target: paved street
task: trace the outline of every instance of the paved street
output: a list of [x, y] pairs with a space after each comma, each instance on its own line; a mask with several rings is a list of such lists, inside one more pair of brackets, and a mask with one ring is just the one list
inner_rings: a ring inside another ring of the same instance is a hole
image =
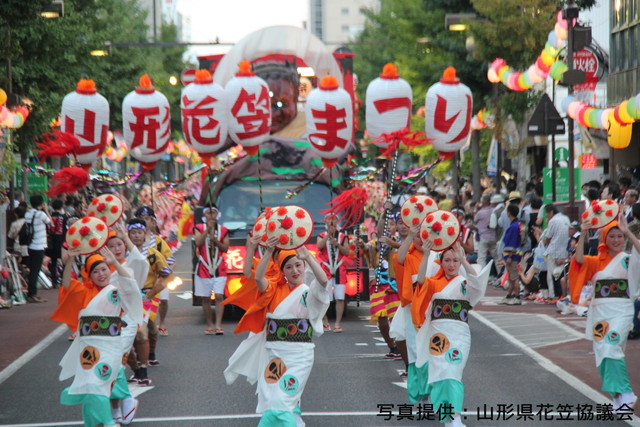
[[[465, 371], [465, 423], [469, 426], [543, 426], [560, 424], [574, 426], [640, 425], [637, 417], [628, 422], [597, 420], [597, 404], [610, 403], [598, 390], [600, 384], [589, 343], [581, 337], [585, 318], [558, 315], [553, 307], [532, 304], [519, 307], [505, 307], [494, 304], [504, 292], [492, 288], [470, 321], [472, 333], [472, 352]], [[201, 308], [190, 305], [190, 254], [183, 250], [178, 252], [178, 272], [186, 283], [171, 295], [168, 328], [171, 335], [160, 338], [158, 354], [161, 366], [149, 368], [152, 387], [134, 389], [141, 403], [134, 426], [252, 426], [257, 424], [255, 388], [241, 378], [232, 385], [226, 385], [222, 376], [227, 360], [245, 335], [235, 336], [231, 333], [239, 317], [231, 316], [224, 322], [225, 336], [205, 336]], [[375, 327], [367, 322], [368, 305], [349, 306], [343, 334], [327, 333], [316, 341], [316, 362], [302, 401], [303, 416], [308, 426], [334, 426], [441, 425], [435, 421], [414, 419], [419, 408], [406, 406], [406, 391], [399, 374], [403, 366], [401, 361], [387, 361], [381, 356], [388, 351]], [[81, 425], [80, 407], [65, 407], [58, 403], [59, 393], [68, 383], [58, 382], [58, 363], [68, 347], [68, 331], [48, 319], [56, 298], [55, 291], [41, 291], [50, 302], [0, 311], [0, 339], [2, 343], [0, 362], [0, 425], [41, 426]], [[631, 341], [627, 350], [632, 386], [640, 392], [639, 342]], [[592, 405], [593, 420], [577, 421], [577, 404]], [[518, 404], [522, 414], [528, 409], [533, 415], [528, 421], [516, 419]], [[399, 420], [399, 414], [408, 416]]]

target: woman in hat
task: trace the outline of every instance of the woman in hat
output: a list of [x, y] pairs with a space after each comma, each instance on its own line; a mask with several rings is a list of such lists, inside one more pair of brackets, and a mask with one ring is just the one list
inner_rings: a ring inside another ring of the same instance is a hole
[[77, 331], [77, 337], [61, 361], [62, 370], [59, 379], [64, 380], [74, 376], [73, 384], [62, 392], [61, 403], [68, 405], [82, 404], [84, 424], [88, 427], [97, 426], [115, 426], [109, 399], [113, 388], [126, 387], [126, 380], [122, 372], [124, 339], [123, 330], [126, 326], [121, 316], [124, 312], [130, 321], [136, 325], [142, 322], [142, 301], [139, 289], [131, 271], [120, 264], [109, 249], [103, 247], [100, 251], [87, 257], [82, 271], [83, 283], [71, 278], [72, 265], [75, 257], [79, 255], [79, 249], [72, 249], [68, 251], [62, 278], [64, 289], [61, 293], [58, 308], [51, 318], [64, 322]]
[[[431, 401], [435, 411], [440, 410], [441, 421], [445, 421], [445, 426], [463, 426], [460, 416], [463, 409], [464, 385], [461, 380], [463, 371], [468, 359], [470, 350], [470, 332], [468, 324], [468, 313], [472, 308], [484, 296], [491, 264], [490, 262], [479, 274], [466, 260], [464, 249], [457, 243], [443, 251], [437, 261], [440, 267], [434, 276], [426, 278], [429, 256], [433, 243], [426, 239], [422, 245], [423, 255], [418, 272], [411, 313], [414, 325], [420, 328], [417, 334], [417, 354], [416, 367], [419, 368], [428, 362], [428, 381]], [[444, 405], [451, 405], [452, 409], [448, 417], [443, 411]]]
[[[632, 327], [634, 312], [634, 301], [637, 297], [640, 261], [638, 254], [640, 250], [640, 242], [629, 230], [623, 213], [617, 219], [603, 228], [597, 256], [585, 256], [583, 242], [591, 227], [589, 218], [583, 220], [574, 258], [572, 259], [569, 270], [569, 283], [571, 299], [574, 304], [578, 303], [582, 289], [588, 281], [594, 283], [592, 298], [587, 314], [587, 324], [586, 331], [587, 339], [592, 340], [597, 365], [603, 383], [602, 390], [613, 395], [614, 410], [628, 411], [633, 407], [637, 399], [632, 390], [629, 380], [624, 353], [628, 332]], [[627, 238], [634, 244], [631, 255], [624, 252]]]
[[311, 371], [314, 359], [314, 345], [311, 338], [323, 334], [322, 319], [329, 304], [329, 294], [326, 288], [328, 279], [320, 265], [304, 246], [294, 250], [274, 250], [278, 237], [272, 237], [267, 240], [265, 253], [258, 264], [254, 276], [259, 293], [255, 302], [241, 319], [235, 332], [252, 331], [249, 337], [243, 341], [229, 360], [229, 365], [225, 371], [225, 377], [228, 384], [234, 382], [238, 375], [244, 375], [252, 385], [257, 381], [258, 404], [256, 412], [263, 414], [259, 426], [294, 426], [302, 424], [299, 405], [301, 396]]

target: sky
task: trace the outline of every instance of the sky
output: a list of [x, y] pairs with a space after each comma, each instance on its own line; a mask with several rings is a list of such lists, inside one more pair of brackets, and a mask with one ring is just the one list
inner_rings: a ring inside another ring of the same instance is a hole
[[[214, 41], [217, 37], [220, 43], [233, 43], [237, 42], [250, 33], [264, 27], [276, 25], [290, 25], [300, 27], [309, 19], [309, 0], [178, 0], [177, 9], [184, 15], [190, 17], [191, 27], [190, 42], [207, 42]], [[223, 53], [229, 50], [230, 46], [196, 46], [189, 49], [189, 58], [195, 60], [195, 56]]]

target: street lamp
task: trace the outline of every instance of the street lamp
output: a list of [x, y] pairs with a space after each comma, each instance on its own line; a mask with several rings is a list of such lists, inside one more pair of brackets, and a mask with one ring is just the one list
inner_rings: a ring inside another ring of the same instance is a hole
[[461, 13], [457, 14], [445, 14], [445, 28], [450, 31], [465, 31], [467, 28], [467, 24], [463, 21], [468, 20], [475, 20], [477, 16], [475, 13]]
[[62, 17], [64, 16], [64, 0], [54, 0], [40, 12], [40, 16], [44, 18], [52, 19]]

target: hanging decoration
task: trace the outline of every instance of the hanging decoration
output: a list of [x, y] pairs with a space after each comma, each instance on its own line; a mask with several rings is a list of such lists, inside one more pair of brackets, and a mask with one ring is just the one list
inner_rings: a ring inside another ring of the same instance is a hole
[[[126, 143], [121, 132], [108, 132], [107, 147], [104, 154], [108, 159], [116, 162], [120, 162], [125, 158], [129, 151]], [[114, 140], [116, 144], [115, 147], [111, 144]]]
[[223, 147], [226, 141], [228, 133], [227, 106], [224, 88], [214, 82], [208, 70], [197, 70], [194, 82], [186, 86], [182, 91], [181, 100], [182, 127], [186, 142], [204, 159], [212, 156]]
[[123, 135], [132, 156], [141, 163], [145, 170], [153, 169], [156, 163], [164, 154], [170, 140], [170, 107], [167, 98], [161, 93], [156, 91], [148, 75], [144, 74], [139, 81], [139, 86], [133, 91], [126, 95], [123, 101]]
[[562, 10], [557, 13], [557, 21], [555, 25], [554, 30], [549, 33], [544, 49], [533, 65], [532, 65], [524, 72], [513, 71], [506, 63], [503, 59], [498, 58], [490, 65], [487, 74], [487, 79], [493, 83], [497, 83], [501, 82], [510, 89], [516, 91], [523, 91], [531, 89], [535, 85], [543, 81], [546, 77], [550, 75], [556, 80], [561, 80], [564, 73], [567, 69], [566, 64], [557, 60], [559, 53], [565, 45], [568, 32], [568, 27], [567, 22], [562, 16]]
[[47, 193], [49, 197], [57, 196], [61, 194], [71, 194], [85, 187], [89, 181], [89, 175], [85, 169], [77, 167], [66, 167], [54, 172], [52, 178], [51, 185]]
[[368, 85], [366, 92], [366, 121], [368, 134], [375, 145], [386, 150], [391, 142], [390, 136], [395, 132], [408, 129], [411, 121], [412, 107], [412, 90], [410, 85], [399, 76], [397, 68], [393, 63], [388, 63], [383, 68], [382, 74]]
[[610, 146], [615, 149], [622, 149], [628, 147], [630, 143], [632, 132], [632, 124], [621, 124], [616, 120], [612, 117], [614, 113], [610, 113], [608, 123], [609, 125], [607, 133], [607, 141]]
[[5, 104], [7, 100], [7, 93], [2, 89], [0, 89], [0, 127], [2, 128], [17, 129], [23, 126], [29, 115], [29, 109], [25, 106], [21, 105], [14, 108], [13, 110], [8, 108]]
[[81, 142], [77, 137], [70, 133], [61, 131], [56, 129], [53, 132], [42, 134], [42, 142], [36, 142], [36, 146], [40, 149], [34, 151], [37, 153], [40, 160], [40, 164], [42, 164], [50, 158], [56, 157], [75, 156], [75, 154], [79, 149]]
[[97, 93], [95, 81], [87, 79], [80, 79], [74, 92], [67, 94], [63, 99], [61, 111], [61, 130], [75, 136], [79, 140], [80, 145], [75, 152], [76, 161], [83, 167], [87, 169], [101, 156], [106, 148], [109, 123], [109, 105], [107, 99]]
[[251, 63], [245, 60], [239, 64], [239, 72], [227, 84], [225, 88], [225, 95], [227, 102], [229, 125], [229, 135], [233, 141], [241, 145], [247, 154], [252, 156], [258, 154], [259, 145], [269, 139], [271, 124], [271, 102], [269, 94], [269, 88], [266, 82], [251, 71]]
[[477, 112], [471, 120], [471, 130], [480, 130], [488, 128], [491, 129], [493, 128], [495, 124], [494, 119], [494, 115], [485, 108]]
[[425, 132], [431, 143], [445, 158], [449, 158], [465, 144], [469, 135], [473, 103], [470, 89], [457, 78], [455, 68], [449, 66], [444, 72], [441, 81], [431, 86], [427, 92], [425, 106]]
[[359, 187], [355, 187], [335, 196], [328, 204], [329, 208], [322, 211], [321, 213], [326, 216], [332, 215], [338, 217], [340, 223], [342, 223], [342, 228], [346, 229], [350, 228], [359, 223], [363, 212], [363, 210], [368, 201], [368, 192], [364, 189]]
[[313, 89], [307, 98], [305, 109], [306, 113], [306, 123], [308, 139], [314, 151], [318, 154], [326, 168], [331, 168], [336, 164], [339, 157], [347, 153], [353, 143], [353, 109], [351, 97], [348, 92], [338, 86], [338, 80], [333, 76], [326, 76], [321, 79], [319, 88]]

